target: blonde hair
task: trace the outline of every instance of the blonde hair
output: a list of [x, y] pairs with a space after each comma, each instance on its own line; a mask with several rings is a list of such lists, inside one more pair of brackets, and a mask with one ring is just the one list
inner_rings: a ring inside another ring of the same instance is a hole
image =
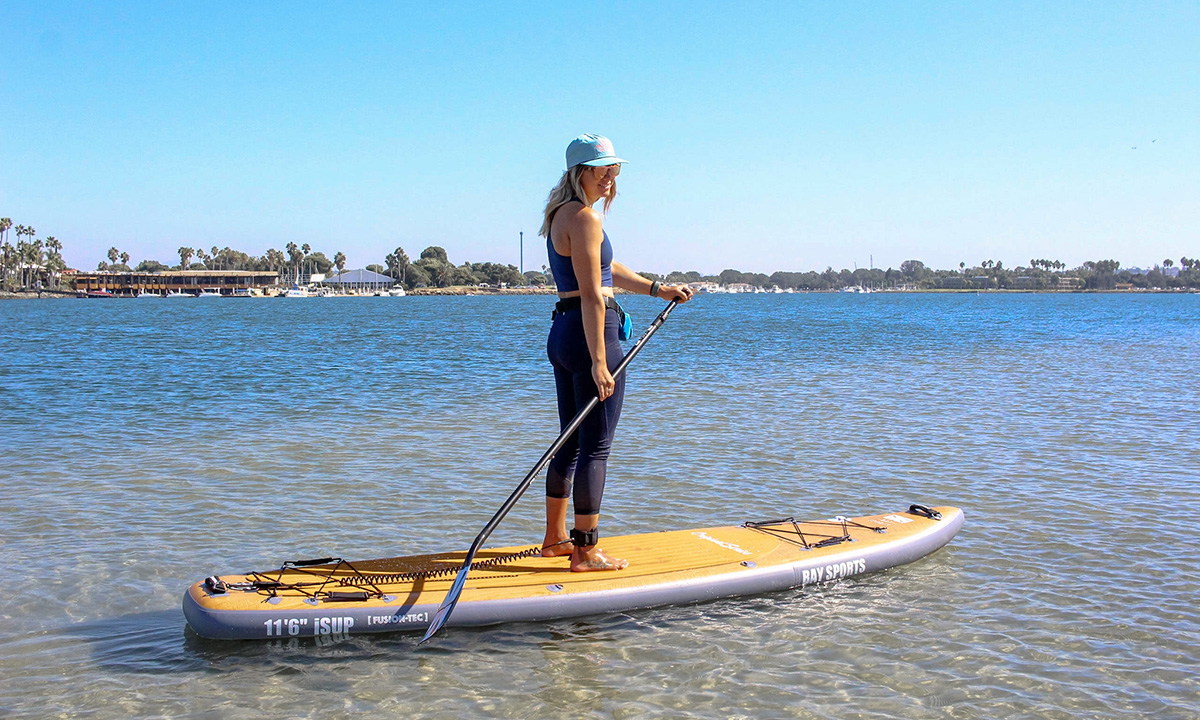
[[[539, 232], [540, 236], [549, 238], [553, 218], [558, 209], [569, 202], [576, 200], [586, 203], [586, 194], [583, 189], [581, 179], [582, 173], [589, 167], [581, 164], [565, 170], [558, 183], [549, 193], [544, 212], [544, 222]], [[602, 209], [603, 213], [607, 213], [617, 193], [615, 177], [608, 193], [604, 198]]]

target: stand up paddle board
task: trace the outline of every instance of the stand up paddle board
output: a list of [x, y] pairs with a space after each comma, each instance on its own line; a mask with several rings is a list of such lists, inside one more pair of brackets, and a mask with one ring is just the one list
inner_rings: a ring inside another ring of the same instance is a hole
[[[878, 515], [799, 521], [789, 518], [729, 526], [602, 538], [601, 545], [609, 556], [629, 559], [629, 567], [619, 571], [571, 573], [568, 557], [541, 558], [540, 547], [509, 547], [479, 550], [449, 626], [477, 626], [520, 621], [540, 621], [744, 596], [827, 582], [910, 563], [941, 548], [960, 530], [965, 518], [959, 508], [912, 505], [908, 510]], [[276, 570], [211, 576], [189, 587], [182, 600], [188, 624], [201, 636], [219, 639], [271, 639], [346, 634], [425, 630], [467, 555], [459, 552], [358, 561], [329, 558], [286, 562]]]

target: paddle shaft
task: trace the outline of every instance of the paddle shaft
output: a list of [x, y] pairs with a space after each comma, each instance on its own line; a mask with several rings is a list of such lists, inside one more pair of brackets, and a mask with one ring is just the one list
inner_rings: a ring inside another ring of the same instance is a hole
[[[425, 643], [443, 627], [457, 603], [463, 589], [475, 555], [494, 530], [529, 488], [536, 477], [576, 431], [585, 419], [600, 403], [598, 396], [594, 396], [572, 419], [553, 443], [475, 538], [449, 591], [439, 607], [426, 633], [418, 645]], [[668, 303], [620, 362], [612, 373], [614, 378], [619, 377], [648, 340], [666, 320], [679, 301], [673, 300]]]

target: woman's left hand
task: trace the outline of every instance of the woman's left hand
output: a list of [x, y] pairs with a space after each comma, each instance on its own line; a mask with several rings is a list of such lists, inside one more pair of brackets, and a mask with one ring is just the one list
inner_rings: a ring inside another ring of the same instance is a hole
[[686, 302], [692, 298], [694, 294], [692, 288], [686, 285], [661, 285], [659, 292], [659, 297], [669, 301], [673, 300], [682, 303]]

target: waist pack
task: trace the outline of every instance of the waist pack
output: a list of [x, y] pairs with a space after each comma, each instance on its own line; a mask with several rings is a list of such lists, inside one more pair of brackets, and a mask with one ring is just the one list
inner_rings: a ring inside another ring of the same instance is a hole
[[[628, 341], [632, 336], [633, 329], [631, 315], [625, 311], [614, 298], [605, 296], [604, 304], [606, 308], [614, 310], [618, 317], [618, 336], [621, 341]], [[556, 303], [555, 312], [559, 314], [580, 308], [582, 304], [581, 298], [574, 297], [560, 300]]]

